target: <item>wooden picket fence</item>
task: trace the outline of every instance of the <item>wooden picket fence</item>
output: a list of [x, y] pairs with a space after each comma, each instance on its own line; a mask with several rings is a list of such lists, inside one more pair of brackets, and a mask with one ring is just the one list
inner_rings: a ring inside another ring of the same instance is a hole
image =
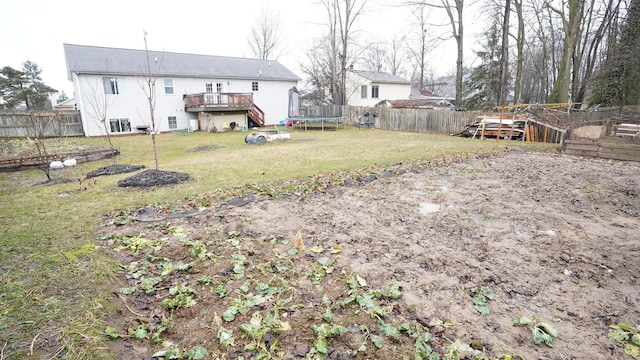
[[[373, 127], [386, 130], [443, 134], [455, 134], [461, 131], [468, 125], [474, 122], [478, 116], [487, 114], [473, 111], [462, 111], [423, 109], [404, 109], [357, 107], [346, 107], [345, 112], [347, 124], [356, 126], [363, 123], [369, 122], [373, 122]], [[368, 117], [363, 116], [368, 113]]]
[[84, 136], [80, 112], [76, 111], [72, 112], [40, 112], [18, 113], [0, 113], [0, 137], [40, 137], [38, 138], [51, 137]]

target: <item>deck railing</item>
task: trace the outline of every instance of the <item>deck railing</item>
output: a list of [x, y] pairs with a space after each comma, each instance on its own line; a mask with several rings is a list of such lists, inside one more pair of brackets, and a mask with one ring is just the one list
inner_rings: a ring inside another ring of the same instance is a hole
[[188, 94], [184, 95], [184, 100], [186, 108], [199, 107], [214, 107], [218, 106], [223, 107], [250, 107], [253, 103], [253, 95], [250, 93], [200, 93], [198, 94]]

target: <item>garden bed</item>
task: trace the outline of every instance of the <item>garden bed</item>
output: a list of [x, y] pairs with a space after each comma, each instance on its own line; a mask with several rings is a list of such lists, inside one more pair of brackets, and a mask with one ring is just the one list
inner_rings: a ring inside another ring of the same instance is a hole
[[[406, 163], [395, 169], [365, 176], [320, 177], [282, 185], [290, 192], [271, 194], [276, 185], [252, 190], [239, 201], [217, 202], [215, 196], [205, 193], [177, 203], [152, 206], [113, 215], [105, 229], [102, 245], [122, 262], [122, 275], [117, 281], [113, 300], [119, 308], [106, 330], [115, 358], [135, 359], [179, 353], [185, 359], [206, 353], [217, 358], [255, 358], [261, 355], [339, 359], [376, 359], [425, 358], [430, 351], [441, 356], [486, 356], [490, 358], [559, 359], [625, 359], [622, 345], [608, 336], [611, 325], [640, 320], [639, 254], [640, 210], [640, 164], [525, 152], [515, 149], [507, 155], [472, 159], [426, 170]], [[512, 325], [523, 317], [534, 318], [557, 330], [557, 338], [547, 334], [554, 347], [535, 343], [530, 327]]]

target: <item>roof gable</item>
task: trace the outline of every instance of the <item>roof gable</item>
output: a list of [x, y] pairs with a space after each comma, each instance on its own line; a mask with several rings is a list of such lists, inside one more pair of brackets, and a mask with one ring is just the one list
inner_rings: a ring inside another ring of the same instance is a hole
[[375, 83], [381, 83], [404, 84], [411, 84], [411, 82], [394, 75], [388, 73], [382, 72], [368, 71], [352, 70], [348, 70], [351, 72], [362, 77]]
[[189, 77], [223, 79], [244, 79], [267, 80], [300, 81], [299, 77], [277, 61], [230, 57], [176, 53], [170, 52], [137, 50], [88, 46], [68, 44], [63, 44], [69, 74], [74, 73], [133, 75], [140, 75], [146, 73], [147, 53], [151, 64], [151, 70], [156, 76]]

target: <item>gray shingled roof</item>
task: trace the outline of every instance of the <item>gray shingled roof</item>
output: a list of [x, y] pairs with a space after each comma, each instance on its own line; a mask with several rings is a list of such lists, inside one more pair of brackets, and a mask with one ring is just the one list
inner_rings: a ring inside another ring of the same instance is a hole
[[388, 73], [380, 72], [368, 71], [352, 70], [348, 70], [375, 83], [385, 83], [406, 84], [410, 84], [411, 82], [394, 75]]
[[[297, 81], [302, 80], [288, 69], [277, 61], [230, 57], [190, 54], [156, 51], [148, 51], [152, 73], [157, 76], [189, 77], [219, 79], [247, 79]], [[67, 44], [63, 43], [69, 77], [71, 73], [132, 75], [139, 75], [145, 73], [147, 54], [144, 50], [136, 50]]]

